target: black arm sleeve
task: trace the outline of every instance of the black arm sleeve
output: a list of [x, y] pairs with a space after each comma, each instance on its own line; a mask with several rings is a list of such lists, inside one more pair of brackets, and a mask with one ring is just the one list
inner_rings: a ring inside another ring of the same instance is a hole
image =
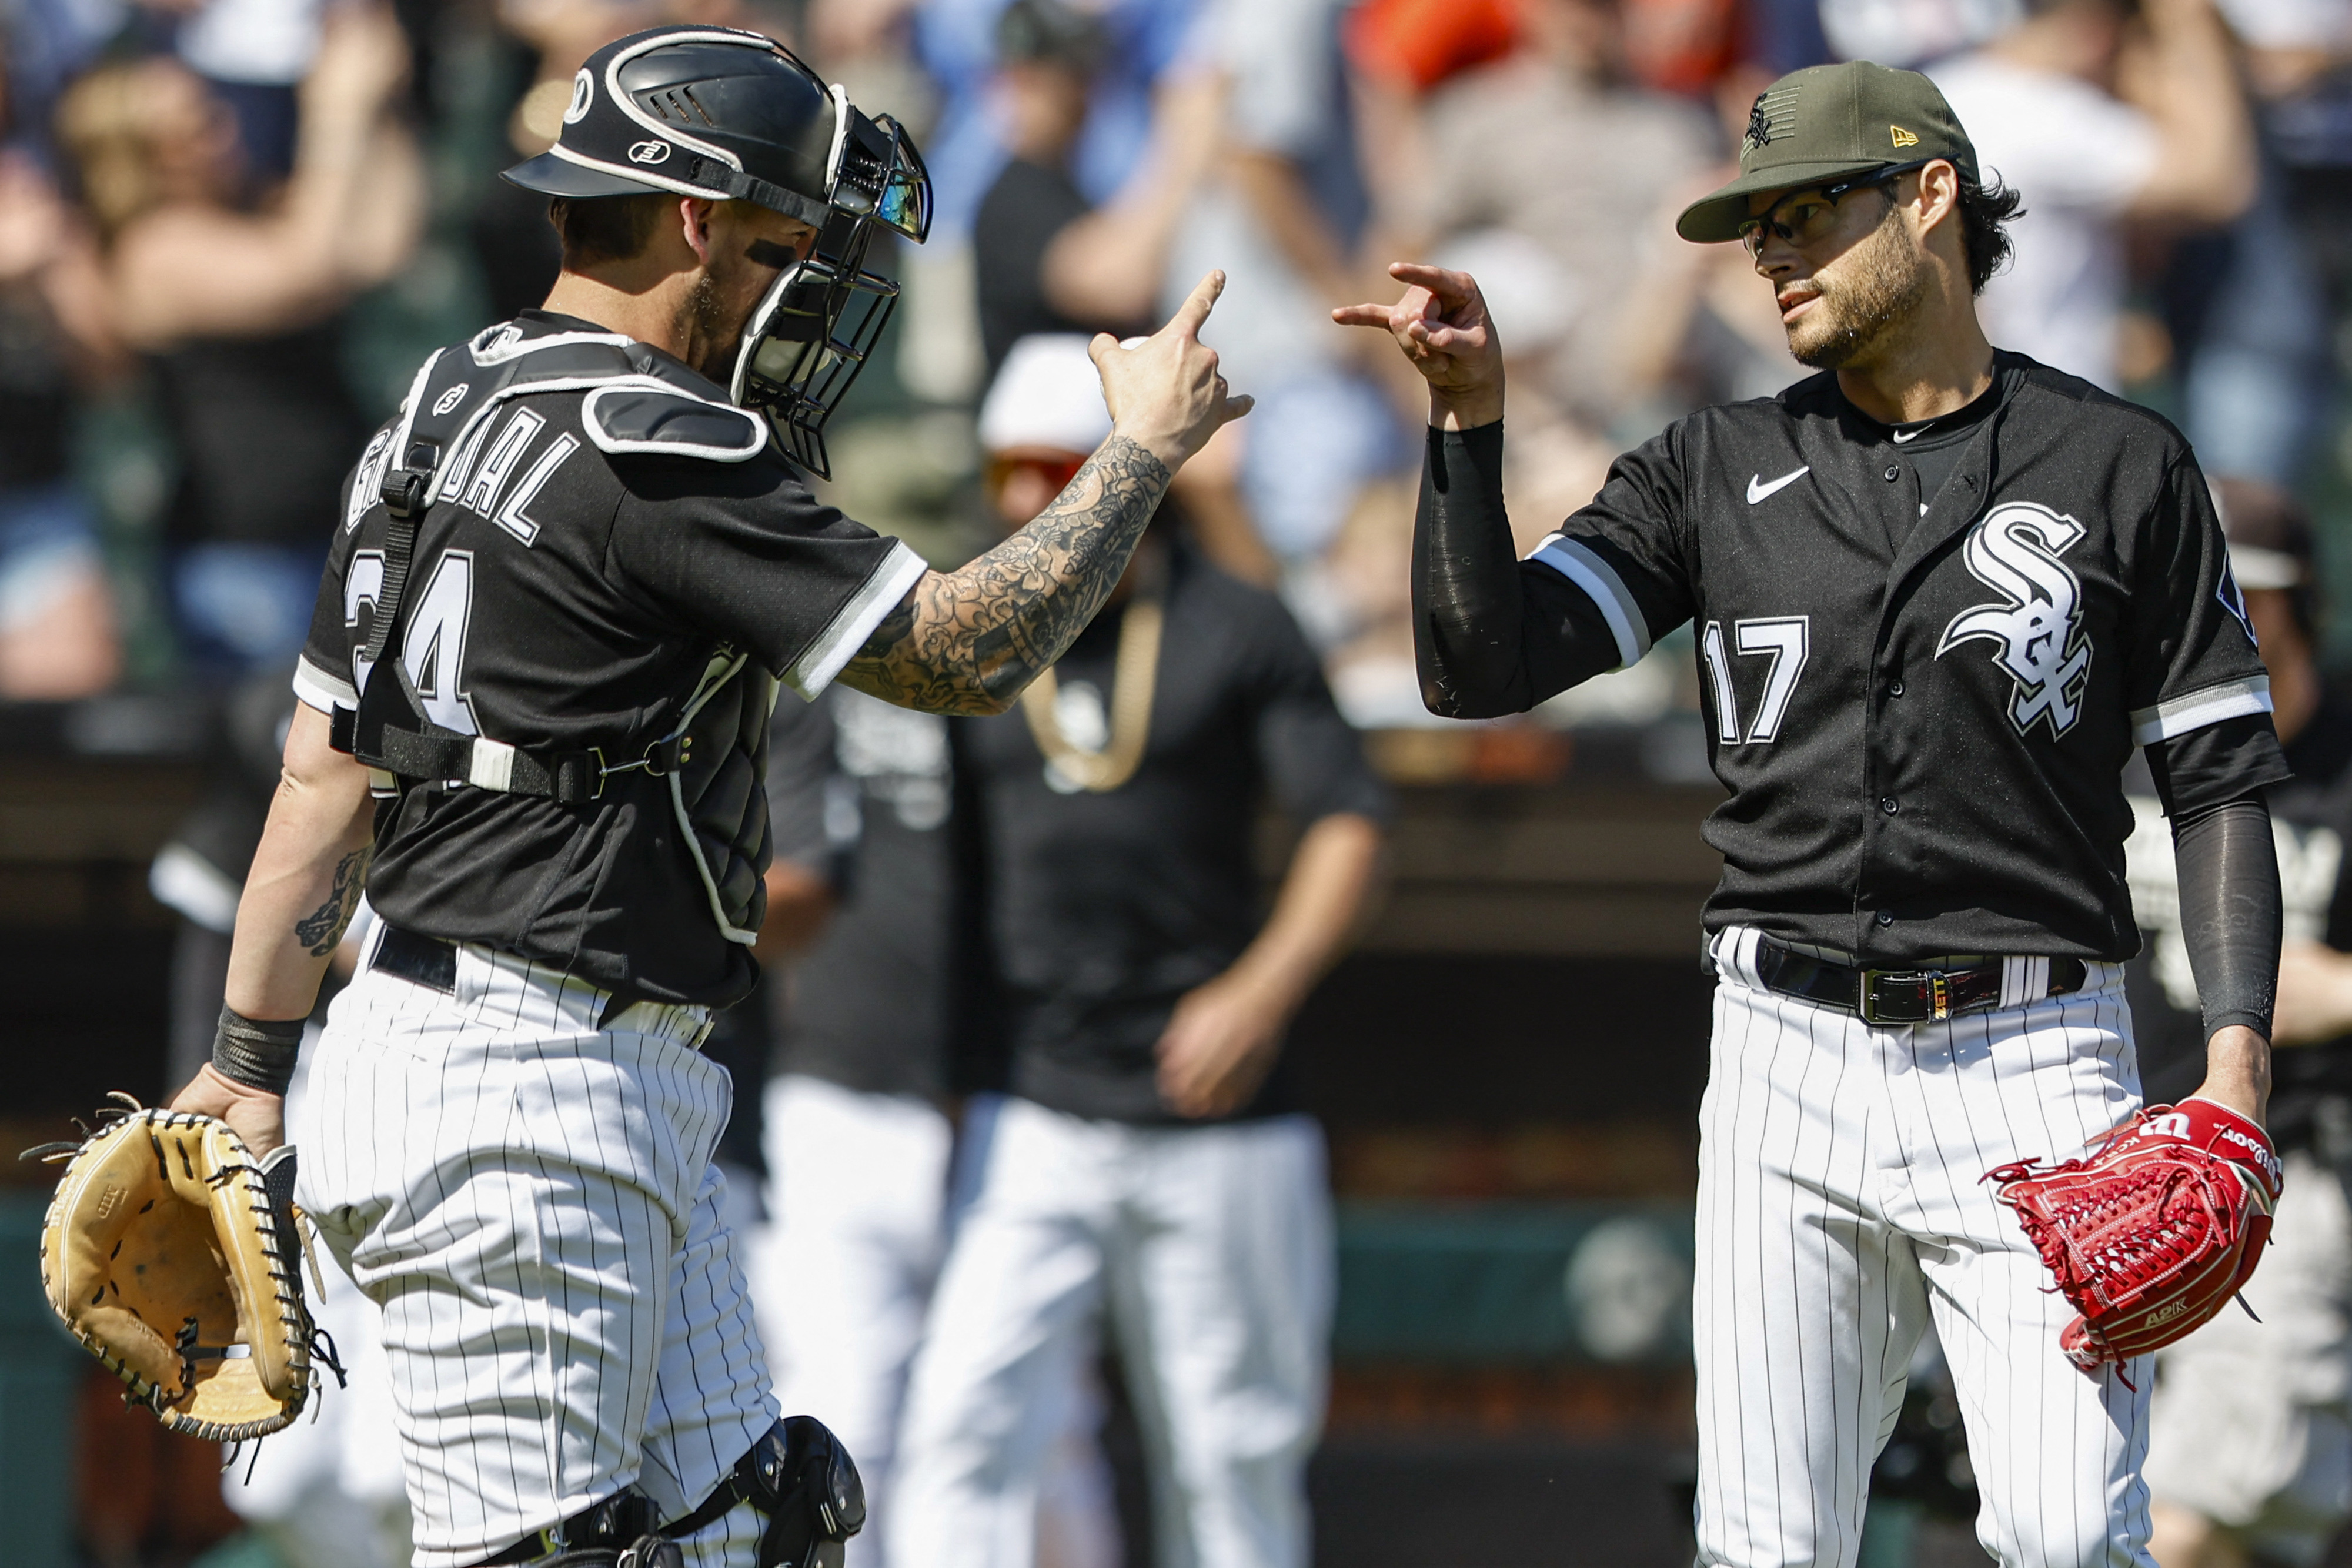
[[1553, 571], [1518, 560], [1505, 507], [1502, 480], [1503, 425], [1499, 423], [1464, 432], [1430, 430], [1413, 547], [1413, 605], [1417, 664], [1424, 703], [1433, 714], [1471, 719], [1519, 712], [1567, 687], [1620, 664], [1619, 643], [1594, 601]]
[[2267, 804], [2257, 794], [2173, 820], [2173, 829], [2183, 935], [2200, 1000], [2206, 1037], [2231, 1024], [2249, 1027], [2269, 1038], [2282, 942], [2282, 894]]

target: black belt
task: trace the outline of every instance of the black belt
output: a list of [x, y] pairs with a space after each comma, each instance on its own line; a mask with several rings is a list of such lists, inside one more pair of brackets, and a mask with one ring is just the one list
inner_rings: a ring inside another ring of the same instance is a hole
[[[411, 981], [446, 995], [456, 995], [457, 947], [453, 943], [398, 927], [384, 922], [371, 968]], [[599, 1028], [604, 1028], [636, 1002], [646, 999], [629, 991], [612, 991], [599, 1019]]]
[[766, 1439], [751, 1449], [697, 1508], [677, 1520], [662, 1522], [651, 1499], [635, 1483], [549, 1528], [533, 1533], [478, 1564], [476, 1568], [499, 1568], [532, 1562], [557, 1552], [624, 1549], [657, 1530], [667, 1540], [684, 1541], [709, 1526], [743, 1501], [759, 1496], [759, 1467]]
[[[1905, 1025], [1936, 1021], [2002, 1006], [2004, 960], [1996, 958], [1976, 965], [1948, 968], [1866, 969], [1808, 956], [1768, 936], [1759, 942], [1756, 962], [1757, 976], [1768, 988], [1855, 1015], [1874, 1025]], [[2054, 956], [2047, 960], [2049, 978], [2045, 998], [2082, 990], [2089, 973], [2084, 960]]]
[[533, 1533], [478, 1564], [477, 1568], [502, 1568], [506, 1565], [530, 1563], [554, 1553], [602, 1549], [609, 1552], [625, 1548], [657, 1528], [659, 1513], [650, 1498], [634, 1484], [550, 1528]]

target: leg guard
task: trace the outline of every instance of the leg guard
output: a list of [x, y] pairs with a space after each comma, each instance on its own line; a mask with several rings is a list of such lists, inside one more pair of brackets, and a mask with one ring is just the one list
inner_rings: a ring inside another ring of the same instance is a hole
[[760, 1568], [842, 1568], [845, 1541], [862, 1529], [867, 1513], [861, 1479], [847, 1450], [824, 1425], [808, 1416], [786, 1417], [756, 1443], [738, 1469], [738, 1477], [751, 1479], [750, 1500], [768, 1519], [758, 1558]]
[[[861, 1479], [847, 1451], [823, 1424], [807, 1416], [796, 1416], [781, 1420], [751, 1446], [726, 1481], [688, 1516], [664, 1525], [662, 1534], [676, 1540], [690, 1536], [742, 1502], [749, 1501], [767, 1521], [758, 1556], [759, 1568], [842, 1568], [845, 1542], [864, 1527], [866, 1507]], [[641, 1563], [622, 1563], [616, 1568], [667, 1568], [648, 1557]]]

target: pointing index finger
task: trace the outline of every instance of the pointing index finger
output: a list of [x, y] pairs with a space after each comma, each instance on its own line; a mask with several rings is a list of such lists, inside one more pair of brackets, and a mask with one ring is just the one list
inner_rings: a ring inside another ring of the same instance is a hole
[[1170, 328], [1184, 337], [1193, 337], [1209, 316], [1225, 284], [1225, 275], [1222, 270], [1213, 269], [1192, 291], [1170, 322]]

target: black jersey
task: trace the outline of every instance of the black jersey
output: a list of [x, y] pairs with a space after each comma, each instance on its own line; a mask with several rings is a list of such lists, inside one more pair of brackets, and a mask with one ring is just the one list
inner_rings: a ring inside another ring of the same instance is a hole
[[[1076, 786], [1049, 765], [1023, 714], [952, 720], [965, 830], [982, 835], [981, 872], [967, 890], [983, 902], [1013, 1092], [1069, 1114], [1141, 1123], [1177, 1122], [1157, 1092], [1155, 1046], [1182, 995], [1229, 968], [1256, 936], [1262, 920], [1254, 838], [1268, 796], [1301, 828], [1337, 812], [1385, 817], [1387, 795], [1332, 699], [1315, 655], [1277, 597], [1229, 577], [1188, 548], [1171, 550], [1162, 643], [1143, 759], [1128, 782], [1100, 794]], [[1078, 638], [1056, 667], [1066, 732], [1106, 737], [1127, 604], [1110, 606]], [[1280, 1061], [1244, 1116], [1296, 1111], [1300, 1094], [1290, 1067]]]
[[[441, 465], [404, 591], [402, 663], [435, 726], [516, 747], [595, 747], [614, 759], [640, 758], [678, 721], [719, 649], [735, 649], [807, 698], [821, 690], [925, 570], [919, 557], [818, 503], [754, 417], [726, 404], [722, 391], [674, 359], [578, 320], [533, 311], [453, 350], [493, 368], [532, 354], [623, 353], [634, 373], [608, 385], [551, 381], [498, 402]], [[744, 994], [755, 971], [741, 932], [730, 939], [712, 915], [715, 894], [672, 807], [670, 780], [642, 768], [610, 774], [595, 799], [572, 803], [464, 782], [415, 784], [380, 812], [369, 898], [384, 920], [427, 936], [480, 942], [553, 964], [601, 988], [662, 1000], [722, 1004]], [[354, 706], [370, 672], [355, 669], [383, 591], [388, 513], [376, 494], [394, 426], [373, 442], [351, 482], [296, 684], [298, 695], [322, 712]], [[765, 706], [755, 716], [764, 755]]]
[[[2138, 948], [2122, 852], [2134, 821], [2118, 779], [2136, 743], [2162, 759], [2179, 807], [2242, 797], [2286, 775], [2268, 717], [2269, 694], [2205, 484], [2183, 437], [2161, 418], [2017, 354], [1999, 354], [1994, 396], [1938, 485], [1924, 496], [1901, 430], [1863, 417], [1825, 373], [1770, 398], [1701, 410], [1617, 461], [1602, 491], [1518, 567], [1524, 632], [1511, 648], [1423, 639], [1424, 677], [1433, 706], [1454, 708], [1455, 668], [1514, 666], [1485, 706], [1519, 707], [1644, 653], [1658, 634], [1695, 621], [1711, 764], [1731, 794], [1705, 828], [1726, 867], [1705, 914], [1709, 931], [1737, 923], [1883, 964], [1979, 953], [2126, 959]], [[1500, 426], [1431, 437], [1431, 507], [1455, 492], [1500, 520]], [[1420, 575], [1425, 587], [1453, 567], [1424, 529]]]
[[950, 1092], [955, 904], [950, 825], [953, 793], [948, 719], [889, 705], [865, 694], [837, 687], [821, 702], [777, 718], [770, 772], [772, 815], [777, 824], [777, 852], [828, 873], [837, 894], [835, 909], [810, 951], [794, 964], [792, 999], [776, 1060], [778, 1070], [812, 1075], [860, 1092], [941, 1097]]

